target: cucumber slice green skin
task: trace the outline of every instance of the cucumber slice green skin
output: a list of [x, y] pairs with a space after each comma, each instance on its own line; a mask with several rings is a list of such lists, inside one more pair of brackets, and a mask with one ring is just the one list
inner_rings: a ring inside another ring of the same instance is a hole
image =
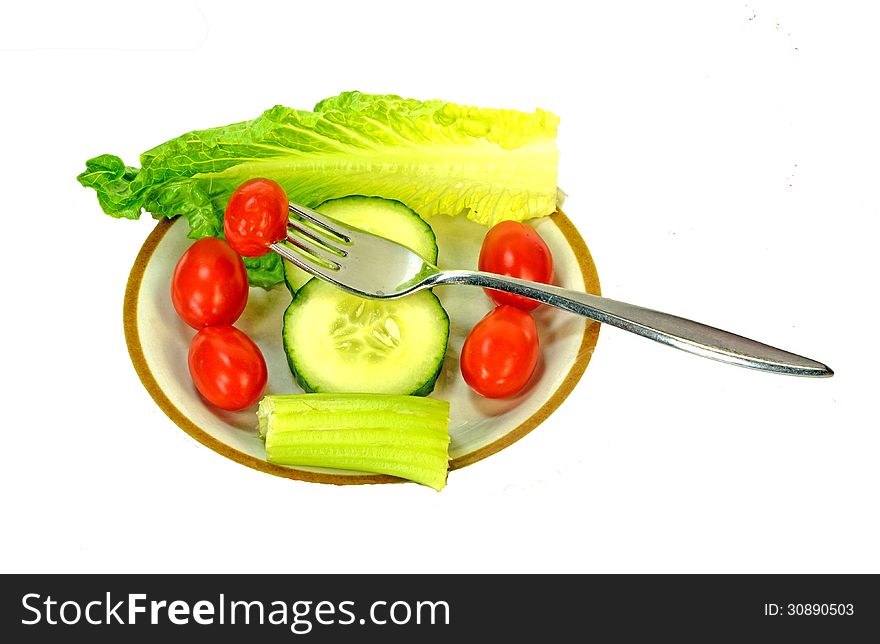
[[[305, 392], [338, 393], [375, 393], [425, 396], [432, 392], [442, 369], [448, 343], [449, 319], [438, 298], [427, 290], [399, 300], [367, 300], [347, 293], [321, 280], [310, 280], [295, 296], [284, 315], [282, 339], [289, 366], [296, 381]], [[400, 320], [392, 326], [399, 337], [393, 339], [384, 337], [381, 331], [389, 325], [388, 320]], [[343, 333], [339, 342], [331, 344], [334, 328]], [[378, 332], [381, 338], [374, 342], [371, 335]], [[366, 314], [370, 322], [361, 322], [360, 316]], [[353, 310], [356, 319], [350, 321]]]
[[283, 263], [285, 283], [292, 295], [295, 295], [300, 288], [313, 277], [312, 275], [294, 265], [291, 262], [285, 261]]
[[[399, 201], [369, 196], [353, 195], [323, 202], [315, 210], [342, 222], [372, 233], [377, 234], [407, 246], [432, 263], [437, 263], [438, 249], [435, 235], [431, 226], [414, 211]], [[313, 276], [288, 262], [284, 262], [285, 282], [293, 295]]]
[[[293, 376], [297, 384], [307, 393], [323, 393], [325, 390], [312, 385], [302, 374], [297, 368], [295, 361], [290, 351], [286, 351], [287, 362]], [[442, 372], [443, 360], [441, 359], [438, 363], [435, 371], [420, 386], [404, 395], [424, 397], [433, 392], [437, 380]], [[446, 343], [444, 343], [444, 356], [445, 354]], [[350, 393], [359, 393], [357, 392], [347, 392]]]

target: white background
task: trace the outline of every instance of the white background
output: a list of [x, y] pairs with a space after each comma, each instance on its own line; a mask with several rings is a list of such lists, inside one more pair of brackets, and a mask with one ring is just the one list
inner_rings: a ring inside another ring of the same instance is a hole
[[[15, 3], [4, 8], [0, 30], [3, 315], [0, 569], [7, 571], [880, 571], [880, 443], [877, 407], [877, 244], [880, 185], [877, 8], [825, 2], [439, 2], [232, 3], [200, 2], [109, 3]], [[605, 328], [591, 365], [570, 399], [542, 426], [509, 449], [452, 475], [442, 494], [414, 485], [337, 488], [282, 480], [241, 466], [197, 444], [164, 416], [145, 392], [128, 360], [120, 319], [128, 268], [154, 222], [115, 221], [102, 214], [93, 194], [74, 181], [87, 158], [108, 151], [136, 165], [138, 153], [186, 131], [252, 118], [276, 103], [308, 109], [319, 99], [350, 89], [528, 110], [539, 106], [561, 115], [559, 184], [570, 194], [565, 208], [594, 253], [605, 294], [705, 321], [828, 362], [836, 377], [815, 381], [760, 374], [699, 359]]]

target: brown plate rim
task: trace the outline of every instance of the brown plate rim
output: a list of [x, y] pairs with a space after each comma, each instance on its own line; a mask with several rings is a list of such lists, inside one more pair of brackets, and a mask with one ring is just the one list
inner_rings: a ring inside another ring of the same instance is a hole
[[[144, 387], [157, 405], [178, 427], [205, 446], [233, 461], [263, 472], [285, 478], [310, 482], [341, 485], [401, 482], [400, 478], [384, 475], [351, 475], [314, 472], [273, 464], [240, 451], [215, 438], [192, 421], [174, 405], [161, 388], [149, 367], [141, 344], [137, 321], [137, 306], [144, 273], [156, 248], [174, 223], [176, 219], [164, 219], [159, 221], [142, 246], [135, 260], [127, 281], [123, 305], [123, 327], [128, 351], [135, 370]], [[450, 461], [450, 470], [458, 469], [474, 463], [498, 452], [521, 439], [548, 418], [570, 394], [588, 366], [598, 339], [600, 324], [586, 324], [577, 357], [562, 382], [544, 404], [529, 417], [505, 435], [479, 449]], [[560, 209], [549, 217], [560, 230], [574, 253], [587, 291], [599, 295], [600, 291], [598, 275], [587, 245], [574, 225]]]

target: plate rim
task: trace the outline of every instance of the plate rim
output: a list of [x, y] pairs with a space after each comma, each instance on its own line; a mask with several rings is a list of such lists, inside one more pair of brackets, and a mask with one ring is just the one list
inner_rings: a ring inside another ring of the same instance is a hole
[[[147, 237], [137, 255], [127, 280], [123, 304], [123, 328], [129, 356], [140, 381], [155, 403], [173, 423], [204, 446], [231, 460], [256, 470], [284, 478], [309, 482], [340, 485], [376, 484], [403, 482], [401, 478], [380, 474], [351, 475], [308, 471], [286, 466], [276, 465], [238, 450], [214, 437], [186, 416], [165, 394], [149, 367], [141, 343], [137, 324], [138, 302], [144, 274], [154, 251], [179, 217], [160, 220]], [[600, 323], [586, 324], [576, 359], [559, 385], [541, 407], [505, 435], [479, 449], [449, 461], [449, 471], [456, 470], [484, 459], [510, 446], [532, 431], [552, 414], [571, 393], [587, 368], [598, 340]], [[558, 209], [549, 216], [574, 252], [587, 292], [601, 295], [598, 274], [589, 249], [576, 227], [562, 210]]]

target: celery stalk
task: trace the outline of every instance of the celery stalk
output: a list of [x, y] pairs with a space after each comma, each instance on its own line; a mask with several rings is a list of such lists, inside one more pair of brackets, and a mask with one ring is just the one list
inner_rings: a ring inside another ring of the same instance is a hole
[[445, 485], [448, 465], [449, 424], [449, 402], [427, 398], [397, 395], [355, 394], [298, 394], [294, 395], [268, 395], [261, 401], [257, 412], [261, 437], [265, 438], [267, 461], [280, 465], [325, 467], [385, 474], [408, 479], [439, 490]]

